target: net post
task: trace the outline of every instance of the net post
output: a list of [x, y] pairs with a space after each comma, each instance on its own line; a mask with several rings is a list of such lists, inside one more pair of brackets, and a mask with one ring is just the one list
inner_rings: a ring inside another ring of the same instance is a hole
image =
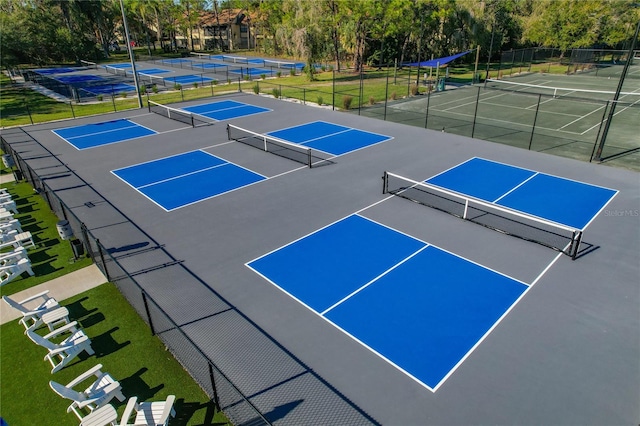
[[386, 172], [385, 170], [382, 177], [383, 181], [383, 188], [382, 193], [383, 195], [388, 193], [388, 182], [389, 178], [387, 170]]
[[147, 100], [148, 111], [151, 112], [151, 104], [149, 100]]
[[267, 152], [268, 152], [267, 140], [266, 136], [263, 136], [264, 151]]
[[194, 129], [196, 127], [195, 123], [194, 116], [193, 114], [190, 114], [191, 124]]
[[228, 140], [231, 140], [230, 127], [230, 126], [231, 125], [227, 124], [226, 128]]
[[308, 158], [308, 164], [309, 168], [312, 168], [312, 153], [310, 147], [307, 152]]
[[582, 237], [582, 231], [574, 231], [572, 239], [572, 242], [569, 255], [570, 255], [572, 260], [576, 260], [580, 245]]
[[469, 203], [469, 199], [465, 199], [465, 205], [464, 209], [463, 216], [462, 218], [466, 220], [467, 219], [467, 215]]

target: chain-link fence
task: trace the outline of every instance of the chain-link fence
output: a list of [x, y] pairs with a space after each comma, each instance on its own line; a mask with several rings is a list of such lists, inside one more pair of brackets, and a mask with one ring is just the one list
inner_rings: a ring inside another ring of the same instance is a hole
[[[62, 220], [67, 220], [83, 255], [90, 256], [109, 281], [115, 284], [125, 298], [216, 405], [235, 425], [290, 424], [329, 424], [374, 425], [378, 423], [321, 378], [195, 275], [80, 177], [70, 170], [43, 146], [21, 128], [3, 129], [0, 140], [2, 150], [13, 158], [16, 168], [15, 175], [20, 180], [25, 179], [45, 199], [53, 212]], [[189, 298], [189, 306], [174, 302]], [[30, 152], [27, 158], [21, 157], [23, 152]], [[236, 356], [241, 349], [243, 357]]]

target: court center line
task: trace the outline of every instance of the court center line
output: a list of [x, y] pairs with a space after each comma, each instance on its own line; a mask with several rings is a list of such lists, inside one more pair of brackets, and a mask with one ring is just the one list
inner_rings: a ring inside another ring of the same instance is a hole
[[427, 244], [412, 254], [385, 271], [364, 285], [354, 291], [328, 308], [324, 311], [319, 314], [323, 316], [333, 309], [352, 297], [369, 286], [377, 281], [384, 276], [421, 252], [427, 248], [430, 244]]
[[[238, 105], [220, 109], [212, 110], [201, 112], [196, 113], [196, 112], [189, 111], [185, 109], [185, 111], [189, 112], [193, 114], [198, 114], [200, 115], [212, 113], [234, 109], [240, 108], [246, 106], [250, 105], [248, 104], [241, 104], [243, 105]], [[208, 117], [206, 118], [210, 118], [212, 117]]]
[[537, 172], [507, 192], [502, 195], [492, 202], [494, 204], [520, 187], [533, 178], [539, 174], [539, 172]]
[[170, 178], [164, 179], [154, 182], [140, 186], [134, 188], [139, 189], [140, 189], [159, 184], [191, 175], [205, 171], [217, 168], [223, 166], [231, 164], [227, 162], [225, 163], [209, 167], [191, 172], [176, 176]]
[[348, 129], [325, 135], [310, 139], [297, 143], [300, 145], [302, 145], [321, 139], [334, 136], [340, 134], [350, 131], [355, 130], [354, 128], [348, 128]]
[[103, 134], [105, 134], [125, 129], [129, 129], [139, 127], [143, 127], [141, 126], [140, 126], [135, 123], [132, 124], [134, 125], [124, 127], [97, 132], [93, 133], [89, 133], [81, 135], [68, 137], [67, 140], [88, 137]]
[[600, 107], [568, 123], [563, 126], [558, 128], [557, 130], [561, 130], [570, 125], [582, 120], [590, 115], [603, 109], [604, 107], [605, 106], [600, 106]]

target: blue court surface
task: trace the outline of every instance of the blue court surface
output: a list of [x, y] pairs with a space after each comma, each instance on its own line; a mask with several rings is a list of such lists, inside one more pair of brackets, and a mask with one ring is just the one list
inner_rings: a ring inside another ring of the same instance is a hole
[[53, 130], [54, 133], [79, 150], [120, 142], [132, 139], [156, 134], [156, 132], [126, 119], [121, 119], [106, 122], [77, 126]]
[[57, 68], [46, 68], [33, 70], [36, 72], [40, 74], [47, 75], [54, 74], [58, 74], [74, 72], [80, 70], [85, 69], [84, 67], [76, 68], [64, 67], [61, 67]]
[[144, 69], [138, 70], [138, 73], [146, 75], [155, 75], [160, 74], [173, 72], [173, 71], [162, 69], [156, 68], [152, 68], [150, 69]]
[[261, 175], [203, 151], [198, 150], [135, 165], [111, 172], [117, 176], [142, 194], [165, 210], [169, 211], [205, 200], [266, 179]]
[[160, 61], [161, 63], [174, 64], [187, 63], [192, 62], [192, 61], [188, 59], [183, 59], [178, 58], [174, 59], [167, 59]]
[[66, 84], [84, 83], [89, 82], [104, 81], [104, 78], [94, 75], [72, 75], [68, 76], [59, 76], [55, 79]]
[[221, 68], [225, 68], [229, 66], [224, 64], [208, 63], [193, 63], [192, 66], [193, 68], [212, 69]]
[[442, 383], [494, 327], [530, 286], [521, 282], [358, 215], [352, 215], [248, 263], [249, 267], [288, 294], [411, 377], [433, 391]]
[[392, 139], [392, 137], [364, 131], [344, 126], [322, 121], [316, 121], [297, 126], [279, 130], [268, 133], [268, 135], [293, 143], [306, 146], [321, 151], [335, 155], [340, 155], [360, 149], [382, 142]]
[[272, 111], [269, 109], [231, 100], [226, 100], [182, 108], [186, 111], [216, 120], [225, 120], [242, 117], [255, 114]]
[[164, 80], [169, 82], [181, 84], [202, 83], [213, 81], [214, 79], [206, 77], [199, 75], [182, 75], [184, 76], [169, 77], [165, 77]]
[[231, 73], [241, 75], [245, 75], [258, 76], [263, 74], [267, 75], [271, 75], [273, 70], [269, 69], [259, 68], [252, 68], [249, 67], [245, 68], [232, 70], [228, 71]]
[[130, 68], [132, 67], [130, 63], [111, 63], [113, 64], [104, 65], [105, 68], [109, 67], [112, 68], [122, 69], [126, 68]]
[[95, 95], [104, 94], [116, 95], [122, 92], [128, 92], [135, 91], [135, 86], [124, 83], [119, 83], [115, 84], [100, 85], [90, 86], [86, 86], [81, 89], [85, 91]]
[[472, 197], [570, 227], [579, 230], [584, 230], [588, 225], [618, 192], [614, 190], [550, 175], [480, 158], [473, 158], [425, 181], [425, 182]]

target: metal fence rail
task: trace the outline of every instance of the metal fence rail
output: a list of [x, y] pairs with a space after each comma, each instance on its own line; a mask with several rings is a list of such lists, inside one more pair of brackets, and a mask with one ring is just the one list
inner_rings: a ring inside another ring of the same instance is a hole
[[[47, 202], [52, 211], [61, 219], [68, 220], [74, 235], [81, 242], [87, 256], [91, 257], [110, 282], [114, 283], [125, 298], [185, 369], [233, 424], [269, 425], [274, 424], [309, 424], [321, 422], [330, 424], [373, 425], [378, 423], [280, 345], [195, 275], [94, 189], [21, 128], [4, 129], [0, 137], [0, 148], [14, 159], [16, 177], [26, 180]], [[276, 379], [275, 385], [260, 377], [249, 377], [230, 362], [235, 357], [220, 347], [220, 342], [237, 340], [245, 337], [253, 347], [245, 347], [247, 352], [255, 351], [254, 358], [268, 365], [267, 377]], [[187, 311], [170, 302], [184, 295], [186, 291], [196, 295], [194, 304], [202, 304]], [[302, 400], [311, 405], [305, 410], [298, 407], [289, 418], [277, 409]], [[207, 338], [196, 341], [199, 335], [197, 329], [206, 330]], [[292, 393], [292, 387], [307, 393], [303, 397]]]

